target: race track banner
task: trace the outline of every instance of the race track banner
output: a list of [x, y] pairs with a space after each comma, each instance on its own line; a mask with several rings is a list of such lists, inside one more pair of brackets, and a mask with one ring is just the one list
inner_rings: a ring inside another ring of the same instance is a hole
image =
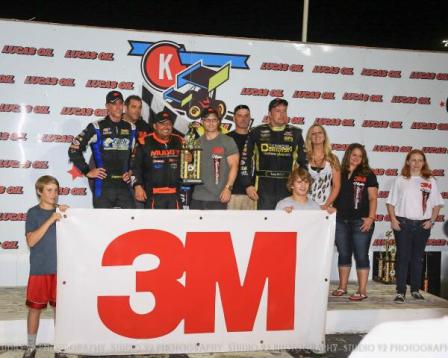
[[267, 350], [293, 348], [308, 348], [321, 349], [325, 344], [325, 324], [330, 268], [334, 242], [335, 216], [322, 211], [297, 211], [290, 214], [282, 211], [263, 212], [219, 211], [202, 211], [70, 209], [57, 225], [58, 245], [58, 289], [57, 322], [55, 330], [55, 350], [67, 353], [94, 355], [117, 354], [172, 353]]

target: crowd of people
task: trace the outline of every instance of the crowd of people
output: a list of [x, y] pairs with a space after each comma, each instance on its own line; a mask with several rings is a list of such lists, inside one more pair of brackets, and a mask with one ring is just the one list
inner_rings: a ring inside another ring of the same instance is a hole
[[[197, 167], [202, 183], [194, 186], [189, 208], [201, 210], [296, 210], [325, 210], [330, 213], [336, 212], [336, 229], [335, 238], [338, 254], [339, 284], [332, 296], [345, 296], [354, 256], [359, 289], [348, 297], [352, 302], [368, 299], [367, 287], [370, 265], [368, 252], [374, 229], [377, 207], [378, 181], [370, 166], [365, 147], [358, 143], [349, 144], [341, 163], [331, 149], [330, 141], [324, 128], [317, 124], [312, 125], [303, 140], [302, 130], [288, 123], [288, 101], [279, 97], [269, 102], [267, 123], [251, 128], [252, 120], [249, 107], [243, 104], [235, 107], [233, 115], [235, 130], [224, 134], [219, 111], [206, 107], [201, 114], [201, 128], [204, 133], [195, 140], [201, 153], [199, 162], [195, 164], [184, 137], [173, 132], [174, 117], [170, 111], [160, 111], [149, 124], [141, 118], [142, 100], [134, 94], [125, 100], [119, 91], [110, 91], [106, 97], [107, 115], [104, 119], [91, 123], [73, 140], [68, 152], [70, 160], [92, 183], [93, 208], [181, 209], [186, 205], [182, 201], [180, 189], [182, 184], [181, 161]], [[397, 290], [396, 303], [404, 303], [406, 295], [406, 278], [409, 270], [411, 295], [416, 300], [425, 299], [420, 292], [423, 253], [433, 225], [444, 202], [428, 165], [425, 154], [421, 150], [415, 149], [407, 154], [400, 176], [396, 179], [387, 201], [387, 207], [397, 246]], [[23, 357], [34, 358], [40, 311], [49, 304], [54, 306], [56, 302], [56, 242], [55, 223], [67, 206], [57, 204], [59, 184], [52, 176], [42, 176], [36, 183], [36, 192], [40, 203], [28, 211], [26, 226], [26, 239], [31, 250], [30, 259], [31, 267], [27, 290], [28, 322], [28, 348]], [[92, 159], [88, 162], [83, 155], [89, 145], [92, 151]]]

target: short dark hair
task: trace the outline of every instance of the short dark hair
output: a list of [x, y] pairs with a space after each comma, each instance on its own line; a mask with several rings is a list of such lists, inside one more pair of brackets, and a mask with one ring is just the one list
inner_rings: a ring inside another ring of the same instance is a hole
[[282, 98], [275, 98], [269, 103], [269, 107], [268, 108], [270, 112], [273, 108], [274, 108], [280, 105], [288, 106], [288, 101]]
[[216, 115], [219, 121], [222, 119], [218, 111], [215, 109], [211, 107], [207, 107], [209, 108], [204, 108], [201, 113], [201, 119], [205, 119], [206, 118], [211, 114], [212, 114]]
[[127, 97], [124, 103], [125, 106], [128, 106], [132, 100], [136, 100], [137, 101], [142, 102], [142, 99], [137, 95], [131, 95]]
[[241, 104], [237, 105], [234, 109], [234, 114], [236, 114], [239, 110], [244, 109], [249, 111], [250, 113], [250, 109], [247, 105], [243, 104]]

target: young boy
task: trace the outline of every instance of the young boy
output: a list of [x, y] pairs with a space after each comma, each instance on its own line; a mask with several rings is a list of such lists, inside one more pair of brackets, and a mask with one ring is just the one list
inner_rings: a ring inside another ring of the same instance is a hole
[[39, 325], [40, 314], [42, 309], [46, 308], [48, 302], [54, 308], [56, 304], [56, 227], [55, 222], [61, 218], [61, 214], [55, 211], [57, 207], [62, 211], [66, 210], [67, 206], [57, 204], [59, 188], [59, 184], [55, 177], [46, 175], [39, 178], [36, 182], [35, 186], [37, 195], [40, 203], [28, 210], [25, 230], [27, 243], [30, 248], [30, 274], [28, 282], [26, 298], [26, 304], [29, 308], [27, 320], [28, 342], [28, 347], [24, 354], [23, 358], [34, 358], [36, 351], [36, 338]]
[[[275, 210], [283, 210], [289, 213], [293, 210], [321, 210], [320, 206], [315, 202], [307, 197], [313, 180], [308, 171], [302, 168], [295, 168], [290, 174], [287, 181], [287, 189], [290, 191], [292, 195], [281, 200], [277, 204]], [[336, 211], [330, 206], [327, 210], [330, 214]]]

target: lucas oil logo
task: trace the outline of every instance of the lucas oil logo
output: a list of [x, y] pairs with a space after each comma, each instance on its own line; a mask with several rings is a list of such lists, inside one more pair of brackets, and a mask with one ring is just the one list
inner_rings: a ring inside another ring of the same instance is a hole
[[163, 95], [163, 99], [171, 104], [175, 108], [183, 112], [191, 119], [198, 119], [202, 110], [209, 107], [215, 108], [222, 118], [226, 113], [226, 105], [224, 101], [218, 99], [217, 90], [230, 79], [230, 69], [249, 69], [247, 62], [250, 55], [217, 53], [198, 51], [188, 51], [184, 45], [169, 41], [160, 41], [155, 43], [135, 41], [128, 41], [131, 47], [128, 56], [141, 56], [141, 72], [145, 81], [152, 88]]

